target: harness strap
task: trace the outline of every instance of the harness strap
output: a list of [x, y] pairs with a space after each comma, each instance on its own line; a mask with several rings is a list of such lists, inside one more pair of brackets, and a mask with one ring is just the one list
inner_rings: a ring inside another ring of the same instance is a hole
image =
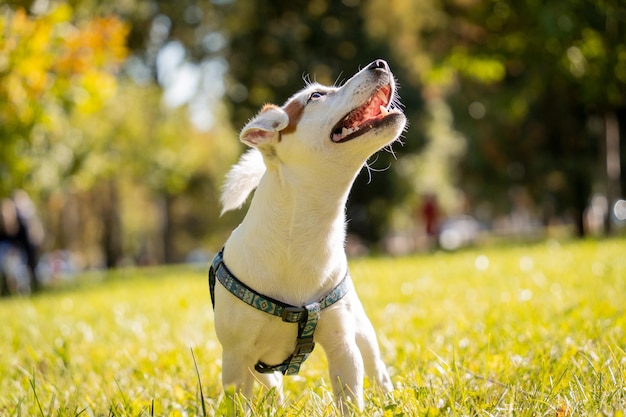
[[213, 309], [215, 305], [215, 296], [214, 291], [216, 279], [231, 293], [249, 305], [264, 312], [280, 317], [283, 321], [298, 324], [298, 333], [294, 351], [285, 361], [277, 365], [268, 365], [260, 361], [255, 366], [255, 370], [261, 373], [280, 372], [286, 375], [294, 375], [298, 373], [301, 365], [313, 350], [315, 345], [313, 336], [321, 310], [328, 307], [338, 301], [348, 292], [350, 287], [347, 273], [340, 283], [318, 302], [300, 307], [290, 305], [261, 294], [238, 280], [227, 267], [223, 260], [223, 248], [215, 257], [209, 271], [209, 285]]

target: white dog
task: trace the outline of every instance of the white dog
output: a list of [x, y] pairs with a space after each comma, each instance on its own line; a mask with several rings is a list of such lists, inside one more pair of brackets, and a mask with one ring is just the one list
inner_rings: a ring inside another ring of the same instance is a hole
[[214, 305], [216, 333], [223, 348], [222, 379], [225, 390], [234, 390], [249, 397], [255, 380], [267, 387], [276, 387], [282, 400], [281, 385], [283, 375], [296, 374], [316, 342], [322, 346], [327, 356], [331, 381], [337, 405], [343, 409], [348, 399], [361, 410], [363, 406], [363, 378], [365, 372], [375, 385], [387, 392], [394, 388], [381, 357], [374, 330], [364, 311], [350, 279], [345, 251], [345, 205], [355, 177], [371, 155], [396, 140], [405, 128], [406, 118], [398, 107], [394, 79], [385, 60], [377, 60], [356, 74], [341, 87], [328, 87], [313, 83], [290, 98], [282, 107], [268, 104], [243, 128], [239, 138], [251, 148], [227, 175], [222, 197], [223, 212], [241, 207], [251, 191], [257, 188], [246, 216], [227, 241], [222, 252], [216, 256], [209, 274]]

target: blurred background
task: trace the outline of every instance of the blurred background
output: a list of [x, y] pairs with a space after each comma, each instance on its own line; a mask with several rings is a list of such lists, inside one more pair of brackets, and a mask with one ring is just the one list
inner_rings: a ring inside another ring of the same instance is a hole
[[295, 0], [290, 2], [239, 0], [121, 0], [23, 1], [12, 0], [0, 2], [0, 262], [4, 276], [2, 293], [38, 288], [37, 284], [91, 268], [207, 261], [241, 219], [246, 210], [219, 216], [218, 194], [225, 172], [244, 150], [237, 138], [238, 129], [266, 102], [281, 104], [308, 79], [338, 85], [375, 58], [387, 59], [395, 73], [410, 127], [392, 151], [378, 153], [359, 177], [349, 200], [348, 249], [353, 256], [374, 253], [402, 254], [437, 249], [451, 250], [492, 241], [621, 234], [626, 220], [626, 177], [621, 167], [626, 155], [623, 139], [626, 128], [626, 6], [622, 0], [579, 0], [544, 2], [533, 0]]

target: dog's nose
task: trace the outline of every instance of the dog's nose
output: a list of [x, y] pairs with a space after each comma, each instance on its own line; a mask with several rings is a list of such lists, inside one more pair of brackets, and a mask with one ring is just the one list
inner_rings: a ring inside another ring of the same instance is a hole
[[368, 66], [368, 69], [374, 70], [375, 69], [379, 69], [388, 70], [388, 66], [387, 62], [381, 59], [378, 59], [374, 61]]

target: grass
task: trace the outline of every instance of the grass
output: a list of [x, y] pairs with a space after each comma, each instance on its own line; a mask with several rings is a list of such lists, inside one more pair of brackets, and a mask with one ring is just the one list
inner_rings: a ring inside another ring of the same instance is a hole
[[[534, 245], [491, 248], [399, 258], [357, 259], [350, 264], [358, 292], [377, 330], [381, 348], [397, 390], [383, 397], [367, 388], [365, 416], [623, 416], [626, 405], [626, 240], [614, 240], [560, 244], [553, 241]], [[188, 268], [119, 270], [97, 283], [92, 274], [88, 284], [52, 291], [33, 298], [16, 298], [0, 301], [0, 416], [84, 416], [223, 415], [232, 411], [220, 388], [220, 349], [214, 331], [205, 271]], [[278, 407], [272, 394], [259, 393], [249, 402], [248, 414], [256, 416], [334, 416], [324, 352], [317, 348], [297, 376], [285, 380], [286, 405]]]

